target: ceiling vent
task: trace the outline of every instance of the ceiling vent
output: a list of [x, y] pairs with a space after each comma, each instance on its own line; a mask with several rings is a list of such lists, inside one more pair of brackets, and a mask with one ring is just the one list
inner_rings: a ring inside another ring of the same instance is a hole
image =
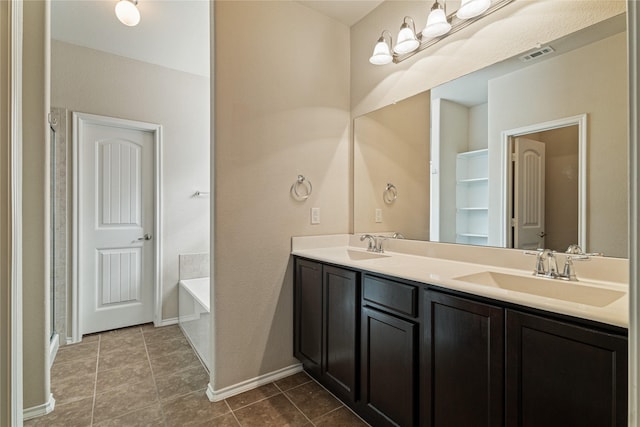
[[519, 58], [522, 62], [526, 62], [531, 61], [550, 54], [554, 52], [554, 49], [550, 46], [545, 46], [537, 49], [533, 51], [519, 57]]

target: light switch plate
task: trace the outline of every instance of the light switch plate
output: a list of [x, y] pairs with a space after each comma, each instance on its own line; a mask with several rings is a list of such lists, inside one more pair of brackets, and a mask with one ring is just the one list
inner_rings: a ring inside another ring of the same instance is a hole
[[375, 211], [375, 222], [377, 223], [381, 223], [383, 222], [382, 209], [378, 208], [376, 208]]
[[316, 207], [312, 208], [311, 209], [311, 224], [320, 224], [320, 208]]

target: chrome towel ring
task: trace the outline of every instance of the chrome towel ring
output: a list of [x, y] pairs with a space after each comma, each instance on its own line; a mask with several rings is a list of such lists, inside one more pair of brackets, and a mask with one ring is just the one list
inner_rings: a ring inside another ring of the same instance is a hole
[[383, 201], [387, 204], [392, 204], [397, 198], [398, 194], [397, 189], [393, 184], [389, 183], [387, 183], [387, 184], [384, 191], [383, 192]]
[[[302, 175], [298, 175], [297, 180], [293, 184], [291, 188], [291, 192], [293, 193], [295, 199], [301, 201], [307, 200], [312, 193], [313, 188], [311, 182]], [[304, 187], [304, 193], [299, 192], [300, 187]]]

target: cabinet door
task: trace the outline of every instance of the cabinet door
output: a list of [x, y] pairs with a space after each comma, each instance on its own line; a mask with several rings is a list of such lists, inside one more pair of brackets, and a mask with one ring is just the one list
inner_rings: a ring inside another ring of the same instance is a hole
[[506, 426], [563, 426], [627, 426], [627, 342], [626, 338], [571, 324], [507, 310], [506, 363]]
[[357, 336], [359, 295], [358, 290], [357, 273], [351, 271], [329, 266], [324, 266], [324, 272], [325, 332], [324, 363], [322, 373], [325, 378], [326, 384], [338, 397], [354, 401], [356, 397], [356, 367], [358, 334]]
[[414, 426], [416, 421], [417, 367], [416, 341], [417, 337], [417, 325], [366, 307], [362, 311], [362, 364], [361, 368], [362, 386], [362, 401], [367, 420], [377, 426]]
[[322, 288], [322, 265], [318, 263], [300, 259], [296, 259], [295, 266], [294, 295], [294, 354], [303, 364], [310, 373], [319, 376], [322, 357], [322, 299], [323, 295]]
[[422, 349], [423, 353], [422, 410], [422, 426], [502, 426], [504, 414], [503, 396], [504, 384], [503, 328], [504, 322], [503, 309], [498, 307], [440, 293], [436, 291], [424, 291], [424, 308], [425, 312]]

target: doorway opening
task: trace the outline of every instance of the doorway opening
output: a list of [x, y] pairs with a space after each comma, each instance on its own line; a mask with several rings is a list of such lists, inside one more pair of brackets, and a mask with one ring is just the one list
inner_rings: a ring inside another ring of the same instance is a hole
[[547, 248], [563, 252], [572, 244], [579, 244], [583, 249], [587, 246], [586, 237], [586, 120], [587, 114], [533, 125], [503, 132], [503, 158], [506, 172], [503, 177], [505, 192], [504, 215], [505, 247], [523, 249]]

